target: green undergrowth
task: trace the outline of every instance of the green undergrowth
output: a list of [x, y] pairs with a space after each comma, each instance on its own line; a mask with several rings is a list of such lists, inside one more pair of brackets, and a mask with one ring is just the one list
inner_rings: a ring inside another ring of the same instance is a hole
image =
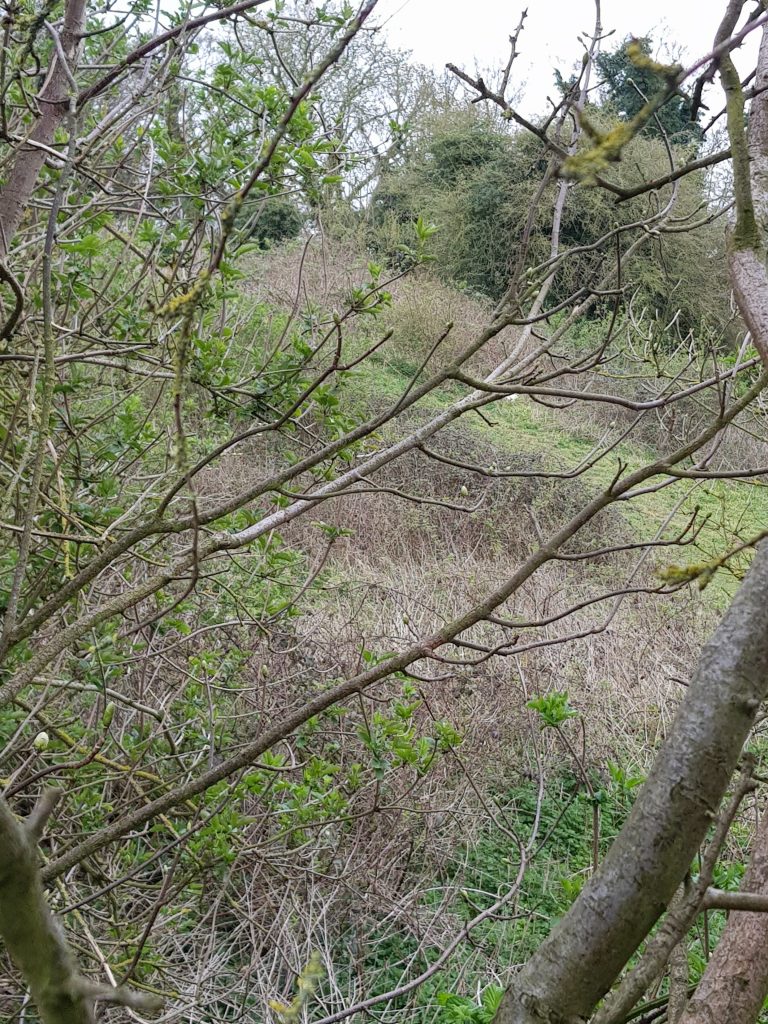
[[[593, 844], [593, 802], [574, 775], [565, 770], [553, 774], [540, 794], [537, 780], [523, 778], [493, 798], [500, 815], [510, 828], [507, 834], [489, 821], [472, 843], [454, 850], [449, 862], [441, 867], [435, 886], [424, 898], [424, 921], [436, 911], [453, 916], [457, 930], [517, 885], [520, 862], [512, 831], [529, 849], [530, 862], [514, 895], [505, 907], [473, 929], [470, 941], [461, 945], [444, 969], [419, 987], [416, 1006], [418, 1020], [438, 1019], [448, 1024], [463, 1007], [469, 1013], [479, 990], [492, 988], [500, 967], [520, 963], [532, 954], [558, 918], [564, 914], [589, 876]], [[366, 975], [377, 977], [376, 994], [398, 988], [404, 983], [403, 969], [420, 945], [416, 935], [390, 932], [384, 927], [381, 934], [371, 933], [367, 948]], [[594, 799], [600, 803], [600, 851], [602, 857], [631, 807], [631, 791], [620, 774], [601, 789], [599, 778], [594, 779]], [[440, 954], [437, 947], [424, 951], [430, 960]], [[446, 909], [445, 893], [456, 893]], [[427, 862], [422, 867], [427, 873], [436, 869]]]
[[[505, 909], [473, 929], [470, 942], [461, 945], [446, 967], [419, 987], [413, 1019], [448, 1024], [485, 1024], [484, 1010], [494, 1003], [515, 965], [526, 962], [581, 891], [592, 871], [594, 806], [599, 805], [599, 854], [602, 859], [630, 810], [641, 777], [613, 762], [602, 776], [594, 775], [592, 797], [585, 791], [578, 778], [568, 770], [555, 771], [540, 794], [536, 780], [522, 779], [494, 798], [498, 809], [522, 842], [530, 844], [530, 860], [518, 890]], [[448, 912], [465, 923], [494, 902], [516, 883], [519, 863], [516, 847], [510, 836], [490, 823], [472, 845], [456, 850], [426, 906], [437, 910], [445, 890], [455, 885], [457, 891]], [[370, 935], [365, 966], [368, 975], [377, 977], [376, 994], [398, 988], [404, 983], [403, 968], [416, 953], [419, 943], [414, 935], [385, 932]], [[689, 946], [689, 966], [692, 983], [699, 979], [725, 922], [725, 914], [710, 912], [706, 929], [694, 929]], [[722, 889], [737, 890], [744, 870], [740, 861], [727, 854], [716, 868], [714, 883]], [[421, 952], [428, 960], [439, 955], [438, 947]], [[536, 839], [531, 843], [535, 821], [537, 825]]]
[[[490, 794], [524, 844], [529, 843], [535, 820], [539, 828], [520, 888], [501, 913], [482, 922], [439, 972], [386, 1009], [412, 1010], [417, 1024], [488, 1024], [497, 994], [516, 964], [524, 963], [576, 898], [591, 874], [595, 843], [602, 859], [625, 819], [642, 778], [638, 771], [609, 762], [589, 767], [591, 788], [587, 791], [578, 776], [563, 769], [550, 772], [541, 795], [535, 781], [522, 776], [502, 791]], [[344, 952], [353, 942], [338, 945], [334, 965], [341, 981], [347, 968], [375, 980], [368, 994], [376, 996], [398, 988], [435, 962], [444, 947], [446, 934], [458, 934], [464, 924], [494, 903], [516, 881], [519, 861], [511, 835], [490, 819], [472, 841], [454, 848], [443, 863], [431, 863], [425, 850], [420, 875], [433, 881], [420, 897], [412, 926], [393, 926], [386, 918], [354, 941], [355, 958]], [[650, 563], [659, 573], [673, 565], [708, 563], [768, 526], [768, 491], [755, 482], [679, 481], [654, 491], [661, 477], [647, 481], [633, 500], [618, 502], [595, 520], [578, 544], [589, 547], [620, 542], [638, 544], [678, 536], [695, 514], [697, 527], [689, 544], [656, 550]], [[430, 444], [461, 461], [487, 460], [486, 469], [529, 468], [545, 473], [569, 473], [590, 459], [601, 431], [598, 408], [594, 422], [569, 410], [553, 410], [521, 397], [463, 415]], [[548, 482], [540, 493], [547, 506], [546, 531], [609, 486], [620, 468], [624, 476], [659, 458], [659, 452], [647, 441], [625, 441], [575, 479]], [[346, 412], [353, 420], [395, 404], [409, 387], [417, 366], [385, 346], [329, 391], [342, 396]], [[467, 389], [450, 383], [429, 394], [401, 419], [381, 431], [376, 445], [397, 439], [463, 396]], [[689, 945], [692, 981], [699, 977], [723, 923], [723, 914], [710, 914], [707, 931], [693, 933]], [[704, 592], [704, 601], [714, 610], [726, 604], [746, 563], [742, 555], [731, 570], [718, 570]], [[496, 543], [501, 554], [513, 547], [497, 507], [490, 504], [473, 518], [483, 518], [485, 553]], [[738, 888], [746, 853], [747, 837], [743, 849], [730, 850], [714, 880], [720, 888]], [[483, 478], [466, 472], [461, 497], [470, 505], [486, 486]], [[349, 584], [348, 567], [339, 564], [322, 580]], [[436, 928], [434, 943], [425, 938], [430, 920], [445, 917], [445, 929]], [[584, 574], [596, 580], [607, 567], [585, 562]], [[437, 471], [434, 480], [423, 481], [425, 493], [442, 485]], [[521, 489], [521, 499], [536, 503], [538, 491]], [[323, 612], [326, 594], [315, 595], [315, 611]], [[613, 751], [625, 745], [617, 733]], [[624, 751], [630, 760], [639, 750]]]

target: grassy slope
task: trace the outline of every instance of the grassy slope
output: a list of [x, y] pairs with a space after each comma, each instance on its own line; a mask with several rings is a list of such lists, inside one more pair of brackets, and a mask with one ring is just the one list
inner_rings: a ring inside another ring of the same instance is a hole
[[[565, 774], [549, 782], [561, 790], [557, 797], [547, 796], [544, 810], [555, 826], [544, 855], [539, 857], [527, 874], [520, 895], [520, 919], [505, 926], [485, 926], [481, 940], [489, 955], [484, 965], [472, 962], [469, 975], [476, 985], [478, 968], [485, 973], [480, 983], [489, 983], [498, 965], [525, 960], [574, 897], [589, 873], [591, 813], [583, 797], [569, 803], [564, 790], [575, 781], [564, 764]], [[697, 507], [706, 521], [696, 545], [657, 554], [657, 565], [701, 561], [729, 549], [734, 531], [747, 537], [768, 526], [768, 488], [747, 482], [679, 482], [616, 507], [632, 535], [648, 540], [670, 520], [663, 536], [675, 536]], [[594, 435], [560, 413], [525, 400], [499, 402], [488, 415], [492, 426], [473, 414], [461, 419], [456, 433], [473, 436], [466, 447], [473, 450], [478, 439], [493, 448], [495, 465], [500, 468], [527, 455], [554, 471], [568, 471], [583, 461], [594, 449]], [[396, 400], [408, 383], [410, 367], [395, 360], [370, 361], [356, 376], [356, 392], [364, 405]], [[589, 495], [606, 487], [615, 474], [619, 457], [630, 472], [658, 456], [652, 445], [626, 442], [581, 477], [581, 485]], [[505, 861], [505, 844], [492, 828], [470, 853], [470, 881], [487, 890], [500, 885], [500, 867]], [[631, 794], [608, 780], [603, 813], [601, 849], [605, 850], [631, 804]], [[418, 1001], [425, 1009], [439, 991], [469, 991], [462, 957], [425, 988]], [[716, 608], [726, 603], [738, 582], [733, 574], [720, 570], [705, 592], [705, 603]], [[527, 804], [535, 798], [533, 787], [524, 784], [504, 794], [522, 824]], [[447, 388], [433, 394], [420, 406], [424, 417], [458, 397], [457, 389]], [[739, 861], [726, 858], [721, 870], [723, 885], [737, 886]], [[698, 977], [706, 962], [697, 939], [689, 951], [693, 977]], [[719, 914], [709, 922], [713, 938], [723, 925]], [[632, 752], [625, 749], [624, 754], [631, 764]], [[736, 871], [733, 879], [724, 877], [728, 871]]]
[[[610, 633], [551, 650], [524, 662], [530, 694], [567, 687], [589, 730], [587, 759], [607, 797], [602, 824], [602, 849], [618, 828], [633, 796], [606, 773], [608, 760], [618, 760], [629, 775], [644, 773], [678, 697], [665, 672], [677, 653], [688, 666], [715, 610], [735, 588], [735, 577], [721, 571], [701, 599], [695, 594], [664, 602], [627, 603]], [[507, 522], [498, 506], [484, 507], [477, 517], [483, 535], [476, 564], [467, 552], [440, 551], [433, 563], [408, 547], [437, 520], [402, 502], [360, 504], [356, 520], [354, 499], [343, 504], [350, 526], [358, 528], [348, 559], [334, 564], [332, 579], [338, 582], [338, 609], [332, 606], [333, 587], [318, 600], [310, 627], [325, 626], [337, 646], [344, 635], [335, 625], [350, 620], [372, 646], [395, 648], [419, 628], [418, 600], [447, 613], [452, 601], [465, 602], [474, 579], [468, 567], [476, 565], [480, 589], [507, 554], [516, 557], [515, 539], [504, 534]], [[505, 977], [508, 966], [524, 959], [568, 904], [588, 873], [591, 838], [591, 808], [583, 793], [574, 799], [574, 767], [549, 734], [542, 737], [548, 767], [544, 820], [554, 831], [526, 876], [518, 903], [519, 919], [484, 926], [473, 951], [462, 948], [450, 965], [420, 991], [418, 1021], [443, 1019], [431, 1000], [444, 989], [473, 996], [477, 987]], [[483, 667], [466, 675], [478, 695], [471, 713], [447, 692], [447, 710], [465, 736], [464, 754], [525, 834], [535, 789], [523, 772], [520, 708], [525, 702], [515, 664], [503, 659], [483, 675]], [[623, 522], [625, 537], [650, 540], [671, 515], [667, 537], [679, 532], [697, 505], [707, 520], [697, 547], [659, 551], [652, 560], [660, 567], [675, 561], [698, 561], [729, 549], [734, 531], [748, 537], [768, 525], [768, 490], [752, 483], [678, 483], [614, 507], [612, 514]], [[592, 451], [600, 425], [523, 400], [499, 402], [490, 412], [491, 427], [477, 415], [466, 416], [447, 431], [443, 442], [469, 460], [479, 450], [500, 468], [530, 456], [534, 464], [553, 471], [572, 470]], [[361, 412], [399, 399], [420, 355], [396, 336], [391, 351], [383, 351], [356, 369], [345, 398], [358, 401]], [[511, 880], [508, 841], [491, 825], [473, 842], [458, 840], [447, 862], [462, 865], [464, 885], [494, 892]], [[560, 492], [579, 502], [604, 488], [614, 475], [619, 457], [632, 471], [658, 455], [651, 445], [629, 441]], [[457, 320], [451, 302], [465, 310], [470, 301], [428, 283], [435, 295], [418, 294], [409, 311], [412, 341], [420, 347], [447, 315]], [[463, 392], [448, 386], [424, 400], [409, 422], [432, 415]], [[390, 935], [394, 950], [378, 945], [373, 971], [409, 950], [410, 932]], [[346, 594], [370, 586], [371, 602], [347, 615]], [[490, 743], [475, 735], [486, 713], [494, 725], [508, 729], [500, 742], [495, 732]], [[586, 562], [574, 572], [593, 585], [601, 570]], [[400, 980], [399, 970], [387, 971], [375, 988], [380, 992]], [[708, 612], [700, 622], [690, 611], [694, 604]], [[553, 581], [545, 579], [540, 594], [548, 600]], [[467, 310], [476, 323], [484, 315], [480, 307]], [[405, 538], [396, 548], [386, 531]], [[329, 270], [341, 275], [341, 261], [329, 263]], [[467, 913], [459, 899], [454, 909], [459, 918]], [[411, 625], [403, 626], [401, 612], [408, 609]], [[450, 794], [435, 793], [437, 807]], [[471, 494], [476, 478], [465, 474]], [[463, 333], [474, 330], [468, 319]], [[284, 289], [289, 300], [296, 289]], [[743, 856], [735, 850], [736, 867]]]
[[[670, 538], [680, 531], [697, 508], [705, 522], [696, 543], [660, 557], [660, 564], [702, 562], [730, 549], [735, 532], [745, 539], [768, 527], [768, 488], [765, 483], [749, 481], [681, 481], [616, 506], [637, 539], [650, 538], [672, 517], [663, 535]], [[477, 415], [464, 416], [458, 427], [491, 444], [497, 452], [496, 465], [502, 469], [510, 459], [524, 454], [543, 459], [545, 468], [558, 473], [576, 468], [594, 449], [595, 440], [579, 423], [569, 423], [565, 416], [524, 399], [498, 402], [488, 414], [492, 428]], [[396, 400], [409, 382], [409, 368], [396, 361], [371, 360], [356, 374], [360, 397], [365, 403]], [[629, 473], [658, 456], [652, 446], [631, 441], [620, 444], [610, 455], [585, 472], [580, 478], [589, 493], [597, 493], [612, 481], [620, 458]], [[732, 594], [737, 582], [732, 573], [720, 570], [706, 592], [718, 607]], [[430, 395], [420, 406], [424, 413], [435, 412], [457, 397], [458, 390], [447, 387]]]

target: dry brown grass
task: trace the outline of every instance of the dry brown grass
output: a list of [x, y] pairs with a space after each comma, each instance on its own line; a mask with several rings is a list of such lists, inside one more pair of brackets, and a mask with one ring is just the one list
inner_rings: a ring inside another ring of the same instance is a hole
[[[186, 1001], [207, 1019], [235, 1019], [245, 1011], [239, 1001], [246, 988], [259, 1020], [269, 999], [292, 1000], [296, 975], [319, 949], [327, 973], [314, 1015], [333, 1012], [414, 973], [459, 932], [466, 917], [460, 891], [472, 874], [471, 856], [501, 813], [516, 828], [515, 791], [571, 784], [581, 771], [554, 731], [544, 731], [527, 703], [533, 696], [566, 689], [579, 716], [563, 728], [593, 779], [604, 779], [608, 759], [647, 769], [713, 616], [696, 591], [663, 598], [628, 595], [607, 622], [608, 604], [589, 607], [539, 630], [521, 630], [509, 655], [472, 663], [471, 651], [444, 649], [466, 664], [431, 662], [415, 666], [421, 703], [412, 720], [416, 736], [431, 736], [434, 719], [451, 721], [464, 740], [422, 775], [404, 764], [352, 790], [342, 819], [319, 820], [285, 837], [277, 791], [282, 782], [301, 784], [307, 763], [317, 755], [347, 766], [371, 760], [359, 737], [367, 716], [390, 709], [406, 681], [396, 678], [347, 703], [339, 717], [320, 717], [311, 736], [289, 736], [278, 748], [287, 764], [273, 775], [269, 792], [239, 794], [235, 860], [221, 866], [201, 848], [200, 887], [185, 895], [190, 916], [201, 923], [191, 937], [171, 917], [158, 919], [152, 947], [168, 983], [179, 989], [179, 1021]], [[464, 611], [505, 580], [538, 543], [537, 531], [548, 534], [580, 508], [589, 494], [585, 483], [540, 478], [490, 481], [412, 453], [375, 476], [372, 485], [419, 495], [432, 505], [383, 492], [349, 494], [329, 501], [283, 530], [285, 544], [304, 553], [307, 574], [320, 561], [328, 541], [315, 519], [350, 529], [353, 536], [337, 541], [320, 576], [299, 602], [298, 614], [218, 626], [218, 654], [210, 675], [192, 659], [212, 644], [211, 633], [151, 636], [162, 657], [152, 674], [139, 662], [126, 667], [121, 684], [129, 695], [162, 709], [186, 701], [188, 722], [174, 739], [191, 768], [217, 756], [216, 731], [225, 728], [233, 748], [330, 685], [361, 670], [364, 650], [377, 654], [402, 649]], [[488, 308], [421, 273], [394, 286], [395, 301], [385, 320], [395, 333], [385, 357], [410, 367], [420, 362], [448, 319], [456, 324], [439, 359], [470, 340], [484, 324]], [[255, 296], [284, 311], [333, 306], [365, 275], [365, 261], [355, 249], [324, 242], [310, 249], [300, 272], [301, 250], [274, 250], [261, 257]], [[640, 555], [634, 552], [579, 562], [550, 561], [499, 612], [525, 620], [552, 617], [627, 578]], [[282, 462], [281, 442], [267, 435], [247, 442], [208, 467], [198, 480], [201, 504], [241, 492]], [[461, 952], [464, 973], [449, 980], [452, 991], [473, 993], [473, 978], [498, 979], [525, 941], [512, 918], [493, 932], [503, 954], [483, 940]], [[460, 421], [440, 435], [439, 450], [465, 461], [536, 470], [551, 461], [551, 453], [503, 452]], [[626, 519], [611, 509], [578, 535], [579, 548], [632, 541]], [[239, 574], [220, 574], [248, 608], [248, 584], [271, 570], [254, 553], [236, 557]], [[196, 631], [219, 596], [214, 572], [180, 613]], [[511, 840], [488, 882], [483, 901], [500, 892], [514, 874], [515, 848]], [[139, 878], [130, 917], [139, 921], [152, 912], [156, 877]], [[497, 644], [500, 629], [483, 622], [466, 634], [474, 643]], [[129, 708], [119, 712], [120, 741], [131, 739], [141, 716]], [[573, 413], [541, 409], [541, 427], [572, 425]], [[384, 436], [394, 441], [429, 413], [415, 411]], [[105, 789], [105, 799], [134, 798], [120, 777]], [[503, 352], [503, 337], [475, 368], [487, 369]], [[650, 561], [639, 568], [634, 584], [654, 583]], [[222, 667], [230, 650], [242, 655], [231, 677]], [[554, 887], [563, 868], [554, 861], [542, 869]], [[201, 750], [202, 721], [213, 742]], [[376, 943], [392, 942], [386, 956], [378, 956]], [[155, 719], [147, 725], [160, 737], [165, 726]], [[570, 633], [585, 634], [567, 643], [557, 641]], [[465, 512], [441, 503], [479, 508]], [[602, 428], [585, 419], [584, 431]]]
[[[325, 581], [326, 590], [297, 626], [316, 648], [320, 664], [330, 657], [336, 673], [358, 670], [360, 649], [397, 650], [443, 625], [504, 581], [536, 544], [532, 508], [539, 528], [549, 533], [582, 503], [578, 482], [571, 484], [567, 502], [550, 481], [528, 480], [514, 483], [496, 482], [487, 488], [481, 510], [470, 513], [410, 503], [397, 497], [372, 494], [347, 496], [325, 504], [322, 519], [352, 529], [354, 535], [339, 546]], [[601, 627], [612, 603], [586, 609], [542, 631], [520, 632], [519, 646], [550, 639], [553, 645], [463, 668], [425, 667], [424, 674], [449, 675], [433, 687], [447, 713], [467, 734], [467, 741], [496, 780], [513, 769], [530, 726], [524, 705], [531, 695], [566, 689], [588, 725], [588, 757], [594, 764], [624, 752], [647, 758], [663, 733], [681, 686], [712, 619], [698, 594], [681, 594], [672, 599], [628, 595], [605, 630], [568, 643], [556, 643], [558, 637]], [[539, 571], [500, 613], [525, 620], [554, 616], [592, 595], [616, 587], [637, 559], [637, 554], [606, 556], [585, 564], [555, 562]], [[418, 479], [419, 493], [456, 502], [466, 475], [416, 456], [376, 478], [381, 485], [404, 487]], [[628, 540], [626, 523], [616, 514], [604, 518], [579, 540], [584, 547]], [[298, 521], [286, 537], [316, 556], [321, 542], [319, 532]], [[499, 631], [486, 623], [467, 634], [476, 642], [499, 643]], [[645, 566], [632, 583], [655, 586], [651, 566]], [[464, 455], [480, 455], [464, 435]]]
[[[536, 543], [536, 529], [548, 532], [580, 507], [586, 495], [578, 481], [563, 483], [540, 480], [485, 482], [413, 454], [376, 476], [374, 484], [468, 506], [482, 497], [481, 508], [471, 513], [412, 502], [386, 494], [355, 494], [325, 502], [315, 517], [352, 530], [354, 536], [337, 545], [313, 609], [296, 624], [301, 643], [312, 649], [312, 666], [332, 677], [359, 669], [361, 648], [395, 650], [447, 622], [504, 580]], [[433, 687], [486, 762], [501, 768], [498, 748], [517, 752], [500, 770], [509, 772], [530, 726], [524, 703], [531, 694], [566, 688], [589, 724], [588, 754], [597, 762], [623, 749], [646, 759], [663, 732], [689, 667], [713, 617], [698, 595], [680, 594], [673, 598], [627, 596], [606, 629], [590, 636], [452, 672], [444, 685]], [[394, 300], [382, 326], [395, 330], [384, 359], [396, 360], [407, 369], [419, 364], [448, 320], [455, 325], [437, 359], [446, 359], [486, 324], [490, 307], [437, 281], [427, 269], [392, 285]], [[296, 299], [315, 308], [342, 302], [350, 287], [365, 278], [367, 259], [353, 246], [317, 238], [306, 249], [274, 250], [261, 259], [259, 295], [288, 310]], [[553, 563], [537, 573], [503, 612], [528, 619], [554, 615], [597, 592], [615, 587], [638, 557], [635, 553], [582, 563]], [[611, 420], [630, 420], [633, 415], [606, 405], [541, 412], [555, 424], [597, 436]], [[691, 435], [706, 411], [681, 406], [672, 419], [649, 414], [639, 439], [644, 443]], [[443, 432], [441, 448], [482, 465], [511, 459], [460, 426]], [[271, 453], [259, 446], [211, 473], [210, 484], [218, 493], [249, 478], [254, 460], [263, 465]], [[580, 548], [631, 540], [625, 520], [609, 512], [579, 535]], [[538, 638], [551, 639], [601, 626], [611, 605], [598, 605], [548, 628]], [[324, 541], [318, 529], [304, 518], [286, 530], [286, 540], [306, 551], [310, 562], [319, 557]], [[474, 369], [490, 370], [513, 339], [500, 337]], [[606, 388], [606, 379], [585, 373], [571, 386]], [[471, 632], [475, 641], [499, 640], [498, 632], [486, 625]], [[635, 585], [655, 585], [651, 562], [632, 580]], [[618, 392], [641, 398], [636, 382], [611, 382]], [[419, 421], [416, 415], [397, 429], [405, 432]], [[535, 468], [536, 458], [524, 456], [526, 469]], [[461, 486], [469, 486], [471, 495], [462, 498]]]
[[254, 257], [253, 274], [249, 282], [249, 292], [261, 301], [266, 301], [277, 309], [291, 310], [296, 302], [301, 307], [314, 309], [321, 306], [326, 309], [342, 302], [353, 286], [358, 285], [367, 278], [368, 257], [355, 243], [329, 239], [320, 233], [309, 238], [267, 251]]
[[[437, 279], [427, 268], [395, 283], [392, 289], [393, 305], [383, 318], [384, 327], [394, 330], [393, 337], [385, 352], [385, 358], [410, 368], [420, 365], [449, 324], [453, 325], [445, 340], [435, 352], [428, 366], [432, 368], [447, 363], [476, 338], [488, 323], [492, 307], [490, 302], [465, 294]], [[516, 337], [516, 331], [508, 327], [468, 362], [467, 368], [471, 373], [487, 374], [506, 356]]]
[[[406, 277], [393, 279], [385, 286], [392, 296], [392, 305], [374, 325], [359, 325], [360, 345], [391, 329], [394, 334], [381, 353], [384, 360], [409, 368], [419, 366], [451, 322], [454, 326], [434, 354], [430, 367], [449, 361], [487, 325], [491, 309], [491, 302], [461, 292], [439, 280], [427, 266], [415, 270]], [[368, 279], [368, 257], [352, 242], [344, 242], [318, 234], [311, 239], [282, 248], [277, 248], [256, 258], [250, 290], [254, 297], [282, 310], [308, 313], [343, 309], [352, 288], [362, 286]], [[506, 355], [516, 336], [515, 328], [507, 328], [467, 365], [472, 372], [488, 372]]]

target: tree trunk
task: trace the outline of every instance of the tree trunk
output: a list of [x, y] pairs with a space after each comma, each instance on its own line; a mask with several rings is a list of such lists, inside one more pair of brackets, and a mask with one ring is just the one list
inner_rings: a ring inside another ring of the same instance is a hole
[[65, 10], [62, 30], [60, 36], [61, 52], [67, 63], [66, 68], [56, 48], [53, 49], [45, 83], [37, 99], [40, 114], [25, 142], [20, 145], [6, 182], [0, 192], [0, 260], [5, 259], [45, 161], [51, 155], [50, 150], [55, 140], [55, 133], [67, 115], [69, 94], [71, 90], [70, 77], [74, 71], [85, 22], [86, 0], [68, 0]]
[[673, 948], [669, 962], [669, 987], [668, 1024], [683, 1024], [688, 1000], [688, 987], [689, 977], [687, 945], [684, 938]]
[[0, 934], [7, 951], [22, 974], [43, 1024], [95, 1024], [95, 1001], [100, 999], [141, 1010], [155, 1011], [161, 1009], [161, 1000], [154, 996], [121, 988], [92, 984], [81, 975], [61, 929], [50, 910], [40, 877], [37, 843], [60, 795], [58, 791], [47, 788], [42, 794], [31, 815], [21, 822], [14, 816], [4, 799], [0, 798]]
[[[76, 966], [60, 929], [49, 909], [39, 877], [37, 843], [41, 829], [35, 826], [35, 819], [23, 824], [14, 817], [4, 800], [0, 799], [0, 934], [10, 955], [22, 973], [44, 1024], [93, 1024], [92, 1003], [77, 985], [78, 977]], [[40, 817], [41, 826], [55, 804], [56, 794], [48, 790]]]
[[[683, 1017], [679, 1024], [754, 1024], [768, 992], [768, 912], [734, 912], [730, 915], [723, 934]], [[768, 896], [768, 811], [763, 814], [755, 839], [748, 868], [742, 886], [743, 891]]]
[[[739, 94], [741, 90], [736, 72], [730, 62], [720, 68], [728, 100], [728, 128], [734, 160], [737, 207], [736, 225], [730, 240], [730, 268], [737, 304], [761, 355], [768, 364], [768, 276], [766, 272], [765, 238], [768, 231], [768, 68], [768, 27], [764, 27], [754, 85], [757, 93], [750, 108], [748, 136], [744, 132], [743, 117], [739, 116]], [[723, 935], [680, 1024], [713, 1024], [724, 1021], [734, 1024], [754, 1024], [768, 992], [768, 913], [733, 911], [730, 916]], [[743, 887], [743, 891], [768, 895], [768, 815], [766, 811], [760, 823]]]
[[653, 768], [623, 828], [600, 867], [574, 904], [511, 984], [498, 1011], [495, 1024], [575, 1024], [587, 1018], [664, 911], [686, 873], [716, 813], [768, 685], [768, 543], [760, 544], [748, 575], [701, 656], [697, 671]]

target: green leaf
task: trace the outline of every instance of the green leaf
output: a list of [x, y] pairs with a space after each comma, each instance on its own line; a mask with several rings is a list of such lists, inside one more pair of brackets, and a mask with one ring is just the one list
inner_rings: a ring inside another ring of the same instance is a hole
[[82, 237], [81, 239], [73, 241], [60, 241], [60, 245], [68, 251], [91, 257], [98, 255], [100, 251], [104, 248], [104, 243], [98, 234], [91, 234]]
[[532, 710], [537, 711], [543, 720], [543, 725], [548, 727], [557, 728], [564, 722], [570, 718], [578, 716], [579, 712], [570, 706], [567, 691], [554, 691], [549, 694], [534, 698], [527, 702], [527, 707]]
[[425, 221], [423, 217], [419, 215], [415, 223], [415, 231], [417, 239], [421, 243], [425, 242], [438, 231], [438, 227], [433, 223]]

